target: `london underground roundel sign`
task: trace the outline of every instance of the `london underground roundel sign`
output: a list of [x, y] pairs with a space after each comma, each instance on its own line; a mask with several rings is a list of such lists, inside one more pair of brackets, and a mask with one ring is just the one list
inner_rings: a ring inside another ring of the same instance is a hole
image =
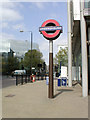
[[59, 37], [60, 33], [62, 33], [62, 26], [60, 26], [58, 22], [56, 20], [50, 19], [48, 20], [46, 20], [39, 29], [40, 33], [43, 34], [44, 37], [49, 40], [54, 40]]

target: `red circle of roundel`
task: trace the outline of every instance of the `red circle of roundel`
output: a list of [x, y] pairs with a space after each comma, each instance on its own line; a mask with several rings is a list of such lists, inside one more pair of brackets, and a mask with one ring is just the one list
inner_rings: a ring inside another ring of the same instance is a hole
[[[50, 39], [51, 38], [55, 38], [60, 32], [60, 30], [56, 30], [55, 33], [51, 34], [46, 33], [46, 31], [41, 31], [42, 33], [45, 37]], [[54, 23], [56, 27], [57, 26], [60, 26], [58, 22], [56, 20], [50, 19], [48, 20], [47, 20], [43, 23], [41, 27], [45, 27], [48, 23]]]

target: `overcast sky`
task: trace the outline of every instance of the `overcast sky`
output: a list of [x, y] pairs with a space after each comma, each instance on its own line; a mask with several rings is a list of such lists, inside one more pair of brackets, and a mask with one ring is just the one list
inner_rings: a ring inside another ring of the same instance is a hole
[[[55, 40], [53, 45], [54, 49], [53, 51], [54, 55], [56, 54], [58, 49], [57, 50], [57, 45], [65, 43], [67, 43], [67, 3], [65, 2], [5, 2], [1, 5], [4, 6], [1, 8], [0, 6], [0, 24], [2, 25], [0, 31], [0, 39], [2, 35], [4, 40], [4, 38], [7, 39], [22, 40], [26, 40], [30, 41], [29, 37], [29, 33], [27, 32], [22, 33], [18, 32], [21, 30], [28, 31], [32, 31], [33, 35], [33, 42], [34, 42], [38, 43], [40, 50], [43, 54], [43, 58], [44, 58], [47, 64], [48, 64], [49, 58], [49, 41], [44, 38], [43, 37], [39, 32], [39, 28], [45, 20], [50, 19], [54, 19], [58, 21], [61, 26], [63, 26], [63, 32], [57, 40]], [[2, 22], [1, 20], [2, 17]]]

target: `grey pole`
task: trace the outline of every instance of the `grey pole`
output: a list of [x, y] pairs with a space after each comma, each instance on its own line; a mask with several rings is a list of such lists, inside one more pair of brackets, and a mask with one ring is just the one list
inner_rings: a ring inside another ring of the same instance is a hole
[[[30, 32], [31, 34], [30, 34], [31, 46], [31, 59], [30, 63], [31, 61], [31, 67], [30, 65], [31, 69], [31, 75], [32, 73], [32, 38], [33, 40], [32, 36], [32, 31], [27, 31], [25, 32]], [[20, 32], [24, 32], [22, 29]]]
[[71, 17], [70, 4], [70, 0], [68, 0], [68, 83], [69, 87], [72, 87], [72, 46], [71, 33]]
[[53, 40], [49, 40], [49, 89], [48, 93], [49, 91], [48, 96], [49, 98], [53, 98]]
[[31, 76], [32, 74], [32, 31], [30, 31], [31, 35], [30, 38], [31, 36]]
[[81, 0], [80, 5], [82, 6], [80, 6], [81, 8], [80, 12], [81, 18], [81, 22], [80, 20], [81, 24], [81, 45], [82, 59], [82, 91], [83, 97], [86, 97], [88, 94], [88, 69], [87, 65], [88, 67], [87, 63], [88, 65], [87, 60], [88, 62], [87, 57], [87, 44], [86, 31], [86, 24], [85, 19], [83, 15], [84, 4], [84, 0]]

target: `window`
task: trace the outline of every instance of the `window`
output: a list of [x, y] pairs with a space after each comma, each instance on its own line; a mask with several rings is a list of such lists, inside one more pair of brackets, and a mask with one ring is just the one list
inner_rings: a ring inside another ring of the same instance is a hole
[[85, 0], [84, 7], [85, 8], [90, 8], [90, 0]]

